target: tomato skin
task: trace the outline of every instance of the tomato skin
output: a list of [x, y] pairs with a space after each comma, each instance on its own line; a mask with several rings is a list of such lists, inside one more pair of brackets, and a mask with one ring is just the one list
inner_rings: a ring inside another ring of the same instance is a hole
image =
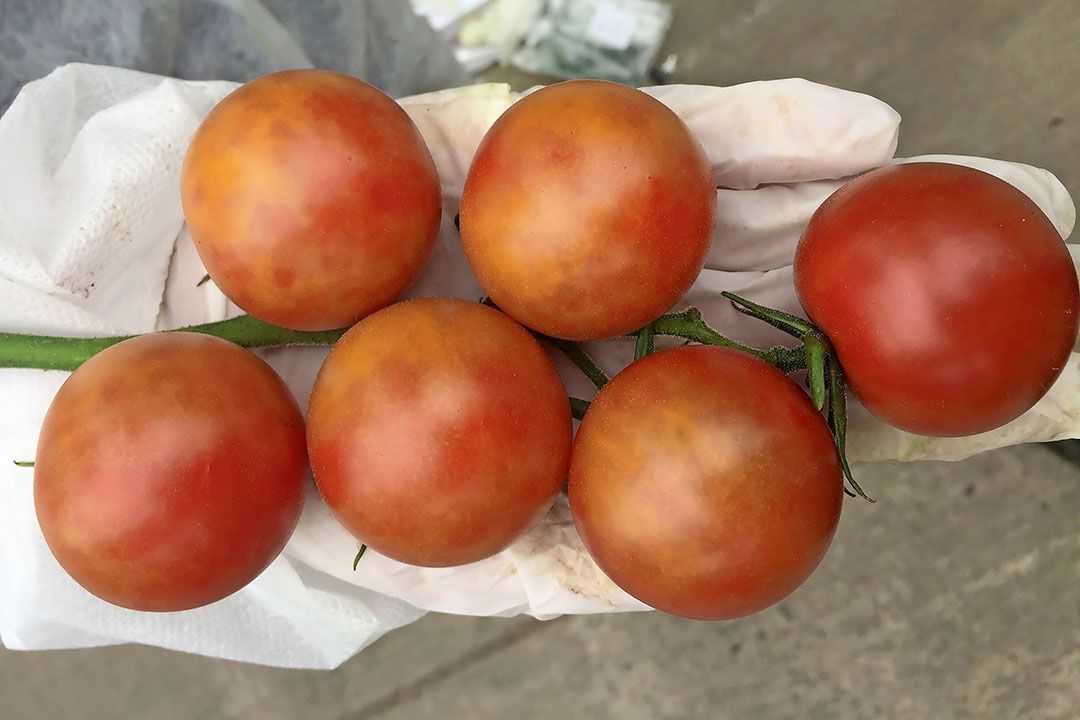
[[347, 326], [392, 301], [416, 280], [431, 252], [441, 218], [441, 193], [436, 168], [426, 144], [405, 112], [383, 92], [355, 78], [321, 70], [293, 70], [268, 75], [241, 86], [212, 110], [196, 132], [183, 163], [181, 189], [185, 217], [202, 261], [219, 288], [240, 307], [263, 320], [292, 329], [315, 330]]
[[638, 329], [666, 311], [689, 289], [704, 265], [716, 212], [715, 188], [704, 151], [679, 118], [662, 103], [635, 89], [603, 81], [568, 81], [533, 92], [511, 106], [486, 134], [473, 160], [462, 194], [460, 228], [465, 254], [481, 286], [503, 310], [522, 323], [549, 335], [576, 340], [610, 337]]
[[805, 392], [773, 366], [744, 353], [711, 346], [688, 346], [653, 354], [628, 366], [602, 389], [584, 417], [573, 446], [568, 491], [573, 519], [590, 554], [617, 585], [652, 607], [682, 617], [712, 620], [736, 618], [761, 610], [787, 596], [810, 575], [825, 554], [836, 529], [842, 502], [842, 477], [835, 446], [822, 416], [814, 408]]
[[302, 415], [287, 388], [266, 363], [230, 342], [194, 333], [160, 333], [131, 338], [101, 352], [79, 367], [62, 386], [47, 413], [40, 434], [34, 474], [35, 507], [43, 534], [56, 559], [74, 580], [99, 598], [126, 608], [147, 611], [174, 611], [194, 608], [220, 600], [247, 585], [279, 554], [297, 524], [302, 507], [307, 466]]
[[408, 564], [435, 567], [460, 565], [482, 559], [504, 548], [543, 517], [564, 483], [569, 459], [572, 427], [567, 395], [555, 368], [534, 338], [521, 326], [498, 311], [476, 303], [447, 298], [428, 298], [398, 303], [366, 318], [345, 334], [333, 348], [317, 378], [308, 409], [308, 441], [315, 480], [324, 499], [343, 526], [376, 551]]
[[920, 434], [938, 436], [971, 435], [999, 427], [1025, 412], [1045, 394], [1066, 364], [1077, 334], [1079, 284], [1068, 251], [1051, 222], [1027, 196], [1006, 182], [979, 170], [942, 163], [913, 163], [879, 169], [845, 184], [818, 209], [802, 236], [795, 255], [794, 280], [799, 299], [810, 318], [829, 335], [855, 395], [874, 414], [891, 425]]

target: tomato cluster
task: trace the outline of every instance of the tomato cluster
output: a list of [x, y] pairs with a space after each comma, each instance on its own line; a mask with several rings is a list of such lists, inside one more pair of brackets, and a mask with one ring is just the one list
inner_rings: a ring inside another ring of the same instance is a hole
[[[708, 159], [686, 126], [667, 107], [640, 91], [604, 82], [570, 81], [528, 94], [496, 121], [476, 153], [460, 202], [460, 242], [489, 303], [434, 297], [392, 304], [424, 267], [443, 212], [435, 166], [422, 138], [398, 104], [359, 80], [321, 71], [292, 71], [251, 81], [221, 102], [194, 136], [182, 172], [183, 207], [201, 258], [223, 292], [257, 318], [297, 330], [353, 326], [337, 341], [318, 374], [304, 423], [288, 390], [263, 361], [225, 340], [189, 333], [163, 333], [125, 340], [87, 361], [63, 385], [44, 420], [36, 461], [35, 500], [43, 534], [60, 564], [87, 590], [112, 603], [140, 610], [180, 610], [216, 601], [246, 585], [280, 553], [299, 517], [308, 463], [323, 501], [359, 542], [401, 562], [425, 566], [459, 565], [489, 558], [536, 525], [564, 486], [585, 547], [616, 584], [654, 608], [695, 619], [730, 619], [766, 608], [796, 589], [822, 560], [836, 529], [849, 469], [843, 455], [846, 375], [856, 396], [881, 419], [900, 428], [936, 435], [971, 434], [1002, 425], [1032, 406], [1049, 388], [1067, 359], [1077, 332], [1078, 287], [1068, 253], [1050, 222], [1027, 197], [999, 179], [964, 167], [926, 163], [884, 168], [851, 181], [824, 203], [811, 220], [795, 254], [794, 283], [810, 322], [733, 297], [739, 307], [797, 335], [804, 344], [781, 353], [698, 344], [652, 353], [652, 336], [667, 333], [708, 343], [719, 336], [693, 311], [660, 317], [683, 296], [703, 267], [717, 209]], [[574, 437], [568, 395], [541, 342], [570, 351], [600, 387]], [[636, 334], [636, 360], [609, 382], [571, 341]], [[810, 395], [784, 373], [807, 368]]]

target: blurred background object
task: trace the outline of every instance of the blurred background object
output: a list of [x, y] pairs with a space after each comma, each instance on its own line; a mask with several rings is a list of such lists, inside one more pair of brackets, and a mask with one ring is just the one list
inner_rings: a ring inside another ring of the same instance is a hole
[[497, 63], [504, 68], [512, 66], [522, 71], [547, 78], [568, 79], [585, 77], [637, 84], [644, 79], [670, 25], [671, 9], [668, 3], [655, 0], [475, 0], [412, 0], [414, 8], [446, 36], [453, 46], [456, 56], [470, 72], [479, 72]]
[[395, 97], [466, 84], [471, 80], [440, 35], [404, 1], [324, 0], [37, 0], [0, 0], [0, 112], [8, 106], [22, 84], [44, 76], [60, 64], [77, 61], [119, 66], [188, 79], [220, 79], [243, 81], [281, 69], [313, 67], [335, 70], [363, 78]]
[[592, 77], [634, 84], [644, 80], [671, 20], [669, 4], [653, 0], [419, 0], [389, 2], [357, 0], [0, 0], [0, 110], [6, 108], [24, 83], [43, 76], [61, 64], [78, 61], [119, 66], [188, 79], [223, 79], [241, 81], [286, 68], [319, 67], [359, 76], [397, 97], [469, 83], [470, 76], [495, 64], [550, 78]]
[[[497, 718], [829, 718], [1075, 720], [1080, 702], [1080, 617], [1077, 602], [1080, 555], [1080, 487], [1076, 468], [1037, 445], [995, 451], [961, 463], [877, 464], [862, 468], [862, 483], [878, 491], [878, 505], [847, 502], [833, 549], [813, 578], [781, 605], [746, 620], [701, 625], [656, 614], [568, 617], [542, 623], [526, 617], [482, 619], [432, 615], [387, 637], [334, 672], [276, 670], [138, 647], [23, 654], [0, 650], [0, 716], [9, 719], [150, 717], [155, 718]], [[875, 95], [896, 107], [904, 118], [898, 155], [951, 151], [1014, 160], [1048, 168], [1077, 196], [1080, 191], [1080, 100], [1070, 70], [1080, 64], [1080, 7], [1075, 0], [909, 0], [903, 3], [782, 0], [671, 0], [671, 26], [656, 58], [678, 57], [670, 82], [726, 85], [758, 79], [797, 76]], [[64, 61], [93, 60], [188, 77], [243, 79], [297, 61], [349, 70], [399, 95], [466, 80], [452, 56], [468, 43], [499, 48], [483, 77], [526, 88], [546, 78], [507, 65], [540, 16], [540, 2], [454, 3], [472, 14], [425, 12], [442, 37], [415, 18], [399, 18], [408, 32], [382, 53], [383, 19], [410, 7], [403, 2], [189, 0], [180, 2], [0, 0], [0, 100]], [[361, 66], [334, 65], [329, 58], [343, 51]], [[487, 23], [512, 25], [513, 32], [484, 30]], [[123, 38], [146, 38], [134, 51]]]
[[643, 80], [664, 38], [671, 19], [671, 11], [667, 3], [642, 0], [548, 0], [543, 16], [529, 29], [523, 48], [514, 55], [513, 66], [525, 71], [561, 79], [585, 77], [637, 84]]

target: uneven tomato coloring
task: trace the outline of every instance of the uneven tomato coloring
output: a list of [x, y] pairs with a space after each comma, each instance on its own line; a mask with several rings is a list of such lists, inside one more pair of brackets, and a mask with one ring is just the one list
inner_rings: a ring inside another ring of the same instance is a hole
[[247, 585], [279, 554], [296, 526], [302, 508], [307, 466], [302, 415], [287, 388], [268, 365], [247, 351], [222, 339], [192, 333], [160, 333], [130, 338], [95, 355], [70, 376], [53, 400], [42, 427], [34, 472], [34, 501], [42, 533], [57, 560], [75, 581], [103, 600], [131, 609], [150, 611], [186, 610], [220, 600]]
[[441, 195], [435, 165], [422, 137], [400, 106], [376, 88], [354, 78], [322, 70], [296, 70], [272, 74], [247, 83], [225, 98], [205, 119], [193, 139], [183, 164], [181, 188], [185, 216], [201, 259], [218, 287], [241, 308], [265, 321], [293, 329], [320, 330], [347, 326], [393, 301], [416, 280], [433, 247], [441, 216]]
[[636, 330], [666, 311], [688, 290], [702, 269], [708, 249], [716, 208], [715, 190], [704, 151], [679, 118], [662, 103], [635, 89], [601, 81], [569, 81], [535, 91], [513, 104], [488, 131], [473, 160], [462, 196], [460, 227], [463, 247], [477, 280], [498, 306], [520, 322], [547, 335], [574, 340], [604, 338]]
[[502, 550], [545, 515], [565, 481], [571, 441], [571, 416], [565, 388], [550, 360], [526, 330], [502, 313], [477, 303], [447, 298], [429, 298], [399, 303], [374, 314], [351, 329], [331, 351], [317, 378], [308, 410], [308, 443], [315, 479], [322, 496], [341, 523], [374, 550], [407, 563], [426, 566], [452, 566], [480, 560]]

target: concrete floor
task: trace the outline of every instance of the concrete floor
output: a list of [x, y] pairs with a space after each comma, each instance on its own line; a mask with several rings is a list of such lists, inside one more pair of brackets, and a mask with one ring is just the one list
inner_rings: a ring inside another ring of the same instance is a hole
[[[0, 651], [0, 717], [7, 718], [477, 718], [903, 718], [1076, 718], [1080, 712], [1080, 485], [1076, 468], [1039, 446], [998, 451], [958, 464], [879, 465], [862, 468], [861, 480], [880, 500], [875, 506], [849, 500], [833, 550], [807, 585], [777, 607], [746, 620], [719, 624], [688, 623], [656, 614], [564, 618], [543, 623], [524, 618], [495, 620], [432, 616], [392, 634], [333, 673], [274, 670], [137, 647], [29, 654]], [[959, 152], [1015, 159], [1051, 168], [1077, 196], [1080, 191], [1080, 99], [1072, 76], [1080, 61], [1080, 4], [1073, 0], [908, 0], [904, 3], [780, 0], [744, 2], [680, 0], [666, 48], [681, 58], [674, 82], [728, 84], [755, 78], [798, 76], [875, 94], [896, 107], [904, 117], [899, 153]]]

